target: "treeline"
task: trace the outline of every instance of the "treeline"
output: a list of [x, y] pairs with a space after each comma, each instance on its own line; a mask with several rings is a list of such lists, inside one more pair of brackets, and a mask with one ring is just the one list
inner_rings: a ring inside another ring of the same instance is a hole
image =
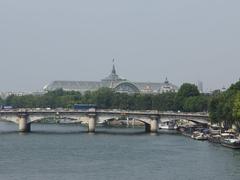
[[161, 94], [143, 94], [139, 93], [135, 94], [118, 93], [109, 88], [103, 88], [92, 92], [88, 91], [82, 94], [82, 93], [74, 91], [64, 91], [61, 89], [48, 92], [43, 95], [31, 95], [19, 96], [11, 95], [4, 100], [0, 98], [0, 104], [5, 105], [12, 106], [15, 108], [48, 108], [46, 107], [55, 108], [73, 108], [74, 104], [96, 104], [98, 108], [109, 109], [141, 110], [177, 111], [188, 112], [209, 112], [212, 123], [224, 124], [225, 128], [229, 128], [234, 124], [238, 127], [240, 127], [240, 81], [231, 86], [226, 92], [215, 91], [212, 95], [200, 94], [196, 86], [192, 84], [186, 83], [182, 85], [177, 93], [170, 92]]
[[240, 126], [240, 81], [238, 81], [238, 82], [232, 85], [231, 86], [228, 90], [224, 92], [220, 92], [216, 91], [212, 96], [209, 107], [210, 117], [213, 123], [223, 124], [225, 128], [231, 128], [232, 124], [236, 125], [238, 129]]
[[5, 105], [10, 105], [16, 108], [44, 108], [48, 107], [53, 108], [72, 108], [74, 104], [96, 104], [99, 108], [114, 109], [142, 110], [176, 111], [197, 112], [208, 111], [209, 96], [200, 94], [196, 86], [191, 84], [186, 83], [181, 86], [178, 93], [174, 93], [152, 94], [143, 94], [139, 93], [135, 94], [118, 93], [109, 88], [102, 88], [96, 91], [92, 92], [88, 91], [83, 94], [79, 92], [73, 91], [64, 91], [61, 89], [55, 91], [51, 91], [41, 96], [37, 95], [14, 96], [14, 95], [8, 97], [4, 102]]
[[4, 103], [4, 101], [0, 96], [0, 105]]

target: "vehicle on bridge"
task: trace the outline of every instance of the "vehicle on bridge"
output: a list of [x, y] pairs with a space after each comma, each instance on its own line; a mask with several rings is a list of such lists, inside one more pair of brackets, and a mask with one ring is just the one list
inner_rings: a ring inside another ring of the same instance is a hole
[[95, 104], [74, 104], [73, 108], [75, 109], [73, 110], [82, 110], [95, 111], [97, 109], [97, 105]]
[[11, 106], [4, 105], [0, 105], [0, 109], [7, 110], [13, 109], [13, 107]]

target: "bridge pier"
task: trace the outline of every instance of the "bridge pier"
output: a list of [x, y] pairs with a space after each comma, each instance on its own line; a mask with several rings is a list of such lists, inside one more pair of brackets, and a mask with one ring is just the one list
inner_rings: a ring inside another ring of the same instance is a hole
[[88, 132], [90, 133], [94, 133], [95, 132], [96, 124], [96, 114], [88, 114], [88, 119], [89, 117], [88, 124]]
[[28, 123], [28, 118], [29, 118], [28, 114], [24, 113], [25, 114], [19, 114], [18, 117], [19, 131], [20, 132], [30, 132], [31, 130], [31, 125], [32, 124]]
[[153, 133], [157, 133], [159, 128], [159, 117], [157, 116], [153, 116], [151, 117], [150, 132]]
[[150, 124], [145, 123], [145, 132], [149, 133], [150, 131], [151, 133], [151, 129]]

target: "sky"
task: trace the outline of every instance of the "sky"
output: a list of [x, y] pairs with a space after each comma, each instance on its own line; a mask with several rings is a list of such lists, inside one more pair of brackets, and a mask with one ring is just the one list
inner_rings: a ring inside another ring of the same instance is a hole
[[111, 71], [113, 57], [115, 61], [117, 73], [122, 77], [131, 81], [144, 82], [163, 82], [167, 76], [169, 81], [179, 86], [184, 82], [195, 83], [202, 80], [205, 91], [227, 87], [240, 79], [240, 0], [234, 0], [102, 0], [11, 0], [0, 0], [0, 91], [37, 91], [42, 90], [43, 86], [55, 80], [82, 80], [99, 81], [108, 75]]

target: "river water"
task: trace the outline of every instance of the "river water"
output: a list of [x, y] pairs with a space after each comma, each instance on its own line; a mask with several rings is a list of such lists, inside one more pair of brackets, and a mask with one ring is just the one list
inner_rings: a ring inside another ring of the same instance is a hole
[[0, 122], [0, 180], [86, 180], [126, 180], [155, 180], [159, 179], [170, 180], [199, 180], [205, 179], [218, 180], [240, 180], [240, 151], [226, 148], [219, 145], [206, 142], [202, 142], [193, 140], [175, 133], [166, 132], [161, 132], [156, 135], [143, 133], [144, 128], [97, 128], [96, 134], [90, 134], [86, 133], [86, 128], [76, 125], [56, 125], [36, 124], [32, 125], [32, 132], [27, 134], [21, 134], [16, 131], [17, 126], [13, 124]]

